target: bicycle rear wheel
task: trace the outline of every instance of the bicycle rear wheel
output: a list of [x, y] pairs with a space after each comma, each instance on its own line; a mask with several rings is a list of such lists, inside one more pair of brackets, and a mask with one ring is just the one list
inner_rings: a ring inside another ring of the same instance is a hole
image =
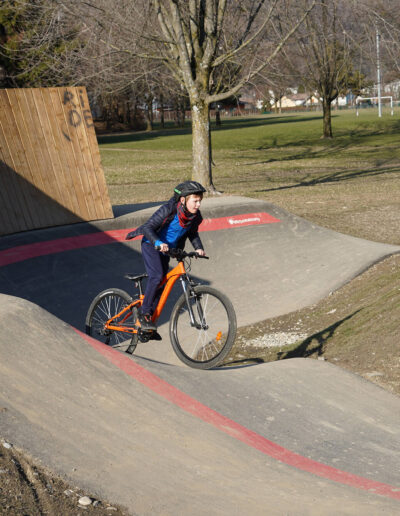
[[230, 352], [236, 335], [236, 315], [232, 304], [226, 296], [217, 290], [207, 286], [198, 286], [193, 289], [194, 294], [189, 299], [196, 325], [191, 324], [190, 314], [184, 294], [179, 298], [173, 309], [170, 321], [170, 337], [173, 348], [180, 360], [191, 367], [201, 369], [208, 369], [218, 366]]
[[[89, 308], [86, 319], [86, 333], [98, 340], [108, 345], [115, 347], [119, 347], [123, 344], [127, 344], [126, 340], [131, 339], [132, 335], [126, 332], [109, 330], [104, 327], [107, 321], [120, 312], [133, 301], [132, 297], [125, 291], [116, 288], [112, 288], [101, 292], [94, 299]], [[122, 315], [122, 319], [114, 321], [116, 324], [121, 323], [123, 318], [125, 325], [129, 326], [133, 325], [136, 320], [131, 310]]]

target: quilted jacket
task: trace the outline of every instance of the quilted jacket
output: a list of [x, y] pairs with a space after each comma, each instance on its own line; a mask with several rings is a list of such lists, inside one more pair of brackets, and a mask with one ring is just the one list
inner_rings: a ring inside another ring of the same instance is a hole
[[[157, 233], [166, 225], [170, 223], [174, 218], [177, 212], [177, 202], [174, 196], [168, 202], [160, 207], [145, 223], [126, 235], [126, 240], [134, 238], [137, 236], [143, 235], [154, 245], [159, 238]], [[198, 211], [188, 231], [178, 242], [177, 247], [183, 249], [187, 238], [190, 240], [195, 250], [204, 248], [198, 233], [198, 228], [203, 219], [200, 211]]]

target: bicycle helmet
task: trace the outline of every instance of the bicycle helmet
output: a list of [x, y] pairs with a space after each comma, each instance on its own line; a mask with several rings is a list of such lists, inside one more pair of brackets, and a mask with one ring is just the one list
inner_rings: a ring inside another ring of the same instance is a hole
[[178, 184], [174, 189], [175, 198], [176, 197], [185, 197], [194, 194], [201, 194], [206, 192], [206, 189], [199, 183], [195, 181], [185, 181], [185, 182]]

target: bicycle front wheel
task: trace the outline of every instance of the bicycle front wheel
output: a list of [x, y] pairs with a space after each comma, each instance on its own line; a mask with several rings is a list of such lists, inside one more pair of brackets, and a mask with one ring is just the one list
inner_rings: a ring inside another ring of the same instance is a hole
[[[193, 294], [189, 299], [191, 309], [190, 311], [184, 294], [180, 297], [173, 309], [170, 321], [170, 337], [173, 348], [180, 360], [191, 367], [201, 369], [208, 369], [220, 365], [232, 348], [236, 333], [236, 315], [232, 304], [226, 296], [217, 290], [207, 286], [199, 286], [193, 288]], [[191, 320], [191, 312], [194, 317], [194, 321]]]
[[[107, 321], [119, 313], [132, 302], [132, 297], [124, 291], [116, 288], [112, 288], [104, 291], [97, 295], [92, 302], [89, 308], [86, 319], [86, 333], [98, 340], [108, 345], [115, 347], [119, 347], [133, 336], [127, 332], [108, 330], [106, 326]], [[123, 322], [127, 326], [133, 325], [135, 321], [131, 311], [127, 311], [120, 319], [115, 321], [116, 325]]]

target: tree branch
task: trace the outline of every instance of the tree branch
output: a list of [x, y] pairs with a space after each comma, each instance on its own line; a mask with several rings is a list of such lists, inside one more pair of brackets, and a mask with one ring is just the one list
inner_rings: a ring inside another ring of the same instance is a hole
[[286, 35], [280, 42], [270, 56], [258, 67], [254, 70], [250, 72], [247, 76], [237, 83], [237, 85], [223, 93], [211, 95], [207, 96], [206, 100], [208, 103], [217, 102], [234, 95], [239, 92], [241, 88], [271, 63], [275, 58], [289, 39], [303, 22], [313, 8], [317, 0], [313, 0], [311, 6], [305, 11], [300, 19], [296, 24]]
[[[217, 58], [212, 65], [214, 67], [218, 66], [223, 63], [230, 59], [234, 56], [239, 53], [254, 41], [256, 40], [258, 36], [262, 33], [266, 26], [269, 22], [272, 15], [274, 9], [278, 1], [279, 0], [274, 0], [270, 7], [270, 8], [266, 17], [260, 28], [255, 33], [252, 37], [240, 44], [233, 50]], [[314, 5], [316, 0], [314, 0], [313, 5]], [[242, 41], [245, 38], [241, 38]]]

